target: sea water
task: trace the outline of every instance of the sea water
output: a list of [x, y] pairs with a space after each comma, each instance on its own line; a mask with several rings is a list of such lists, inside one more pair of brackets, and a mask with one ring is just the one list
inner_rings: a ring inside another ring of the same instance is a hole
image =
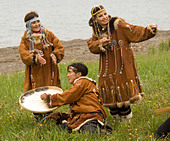
[[153, 23], [157, 24], [160, 30], [170, 30], [170, 0], [4, 0], [0, 0], [0, 28], [1, 26], [0, 35], [0, 48], [18, 46], [25, 30], [24, 16], [31, 11], [35, 11], [39, 14], [42, 25], [46, 27], [50, 30], [61, 40], [66, 41], [76, 39], [87, 39], [91, 37], [92, 31], [88, 24], [88, 22], [91, 16], [90, 12], [93, 6], [100, 4], [104, 6], [108, 14], [109, 14], [113, 17], [115, 16], [120, 17], [124, 19], [129, 23], [136, 25], [146, 26]]

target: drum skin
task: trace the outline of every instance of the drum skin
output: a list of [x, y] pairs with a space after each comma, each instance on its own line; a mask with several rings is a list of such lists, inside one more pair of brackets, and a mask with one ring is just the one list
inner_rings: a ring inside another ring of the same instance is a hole
[[58, 108], [60, 107], [58, 106], [50, 108], [48, 107], [47, 103], [40, 98], [40, 95], [44, 93], [53, 95], [54, 94], [58, 93], [60, 94], [64, 91], [60, 88], [55, 86], [44, 86], [46, 87], [41, 87], [34, 89], [28, 91], [22, 94], [19, 99], [19, 103], [23, 109], [24, 109], [31, 112], [36, 113], [45, 113], [50, 112]]

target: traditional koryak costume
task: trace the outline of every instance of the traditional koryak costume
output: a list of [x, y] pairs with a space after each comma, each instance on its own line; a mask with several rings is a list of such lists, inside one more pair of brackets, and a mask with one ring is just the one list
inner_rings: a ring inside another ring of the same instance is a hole
[[[150, 26], [144, 27], [140, 26], [132, 25], [126, 22], [122, 19], [117, 17], [113, 17], [109, 16], [109, 22], [106, 29], [103, 29], [95, 19], [93, 15], [96, 13], [92, 13], [92, 17], [89, 21], [89, 25], [92, 26], [93, 32], [92, 38], [88, 39], [88, 47], [90, 51], [94, 54], [100, 54], [99, 71], [98, 76], [99, 78], [98, 83], [98, 87], [99, 91], [102, 95], [104, 106], [109, 107], [112, 115], [120, 114], [118, 111], [119, 108], [125, 108], [126, 113], [121, 113], [125, 115], [131, 114], [131, 110], [126, 111], [126, 107], [138, 100], [144, 95], [139, 79], [138, 71], [137, 71], [135, 59], [131, 44], [129, 43], [135, 43], [143, 41], [153, 37], [156, 35], [157, 31], [153, 32]], [[102, 46], [102, 40], [105, 38], [110, 39], [111, 42], [112, 43], [106, 46]], [[104, 10], [104, 8], [99, 7], [100, 10], [96, 12], [98, 13]]]
[[70, 111], [66, 118], [65, 119], [67, 122], [68, 127], [73, 131], [76, 131], [81, 129], [87, 122], [96, 120], [97, 122], [98, 125], [99, 123], [102, 127], [103, 126], [106, 118], [106, 113], [103, 106], [102, 105], [102, 100], [100, 95], [96, 87], [95, 82], [95, 81], [87, 77], [83, 77], [83, 76], [76, 79], [71, 87], [67, 90], [66, 90], [61, 94], [48, 95], [48, 102], [47, 102], [50, 107], [57, 106], [65, 105], [66, 104], [70, 104]]
[[[39, 33], [34, 33], [31, 31], [30, 24], [33, 21], [29, 21], [25, 24], [27, 24], [27, 29], [24, 34], [24, 35], [21, 40], [21, 42], [19, 46], [19, 50], [20, 54], [22, 60], [25, 65], [25, 79], [23, 91], [25, 92], [31, 89], [44, 86], [56, 86], [61, 87], [59, 75], [59, 71], [58, 64], [55, 65], [52, 61], [50, 55], [53, 55], [57, 63], [58, 63], [63, 59], [64, 55], [64, 48], [59, 39], [50, 31], [46, 28], [41, 26], [41, 29]], [[42, 65], [38, 62], [37, 57], [39, 55], [44, 55], [43, 57], [46, 61], [46, 65]], [[38, 18], [35, 18], [31, 20], [38, 20]]]

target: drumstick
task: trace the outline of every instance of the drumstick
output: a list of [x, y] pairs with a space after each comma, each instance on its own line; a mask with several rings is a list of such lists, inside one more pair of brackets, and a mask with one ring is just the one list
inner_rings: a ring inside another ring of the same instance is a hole
[[170, 112], [170, 107], [166, 107], [162, 108], [155, 110], [155, 113], [159, 114], [167, 112]]

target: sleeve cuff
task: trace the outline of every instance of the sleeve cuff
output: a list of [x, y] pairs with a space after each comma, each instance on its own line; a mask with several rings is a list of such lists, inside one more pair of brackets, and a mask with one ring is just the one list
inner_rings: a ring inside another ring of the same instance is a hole
[[38, 64], [38, 54], [34, 55], [36, 54], [34, 54], [31, 59], [31, 62], [34, 64]]
[[34, 63], [37, 64], [38, 64], [38, 54], [35, 54], [37, 55], [33, 55], [35, 56]]
[[52, 106], [51, 99], [51, 95], [49, 93], [47, 96], [47, 101], [46, 99], [47, 104], [51, 109]]

